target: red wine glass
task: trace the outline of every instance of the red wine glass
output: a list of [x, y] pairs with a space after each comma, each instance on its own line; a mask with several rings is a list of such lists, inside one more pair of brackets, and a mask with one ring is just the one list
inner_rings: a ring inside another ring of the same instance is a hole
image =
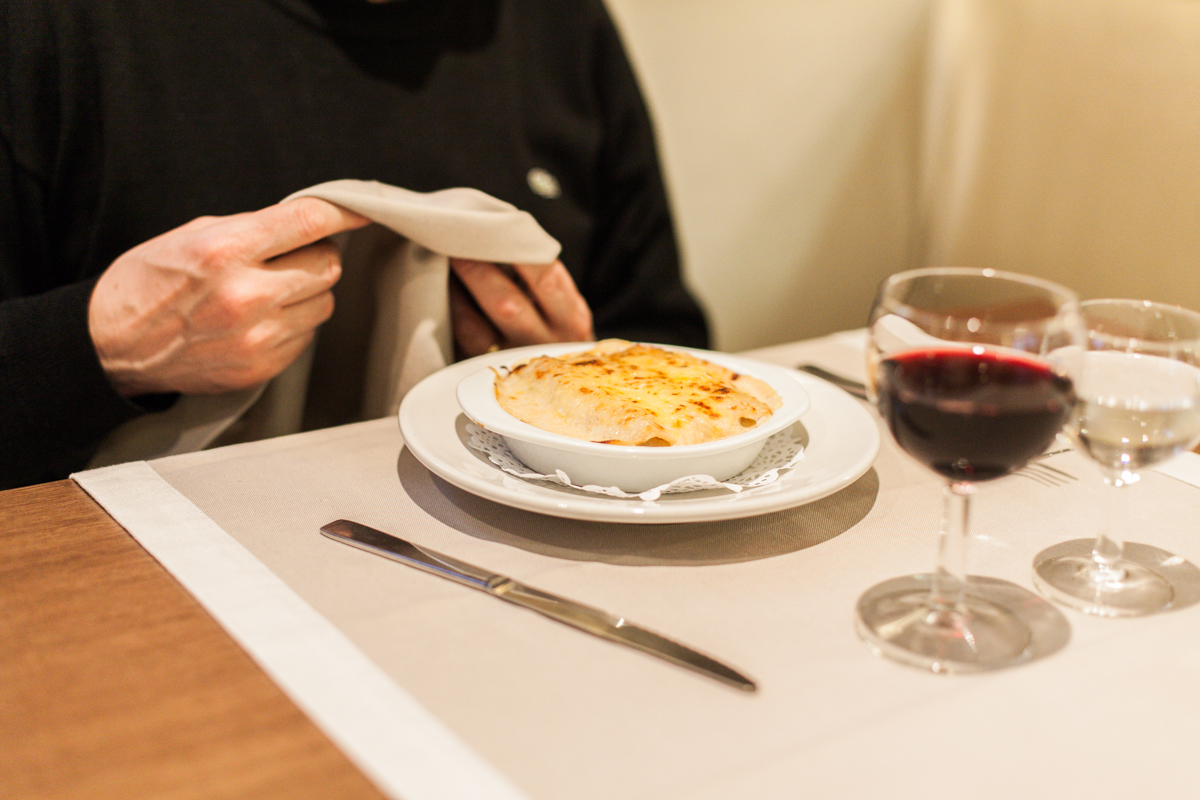
[[1066, 626], [1066, 620], [1038, 595], [1008, 582], [966, 574], [969, 504], [978, 482], [1006, 476], [1046, 450], [1055, 440], [1073, 406], [1073, 384], [1067, 370], [1050, 354], [1077, 349], [1081, 339], [1078, 300], [1071, 291], [1044, 280], [995, 270], [964, 268], [930, 268], [894, 274], [882, 283], [870, 315], [867, 363], [871, 396], [900, 449], [946, 480], [937, 566], [933, 573], [894, 578], [869, 589], [856, 605], [856, 628], [862, 640], [877, 654], [940, 673], [984, 671], [1013, 665], [1033, 657], [1040, 625]]

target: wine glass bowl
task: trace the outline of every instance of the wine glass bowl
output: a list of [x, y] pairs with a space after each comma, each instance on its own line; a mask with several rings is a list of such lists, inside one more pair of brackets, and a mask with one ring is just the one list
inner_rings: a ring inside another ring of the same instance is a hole
[[[1036, 278], [984, 269], [932, 268], [894, 274], [881, 285], [870, 316], [867, 360], [869, 393], [900, 449], [945, 480], [943, 519], [935, 572], [888, 580], [866, 591], [856, 606], [856, 630], [875, 653], [937, 672], [973, 672], [1005, 667], [1031, 658], [1035, 637], [1047, 637], [1046, 627], [1065, 627], [1065, 620], [1036, 594], [1002, 580], [966, 576], [965, 565], [969, 503], [977, 482], [999, 478], [1023, 466], [1051, 446], [1074, 405], [1072, 379], [1054, 353], [1078, 351], [1081, 342], [1077, 298], [1068, 289]], [[1060, 630], [1051, 635], [1064, 641]]]
[[1034, 562], [1034, 583], [1043, 594], [1071, 608], [1102, 616], [1138, 616], [1171, 608], [1181, 587], [1172, 584], [1185, 579], [1176, 569], [1170, 578], [1154, 561], [1131, 556], [1125, 547], [1129, 491], [1140, 479], [1142, 471], [1200, 443], [1200, 314], [1174, 306], [1138, 300], [1103, 299], [1084, 302], [1080, 308], [1087, 337], [1080, 357], [1068, 359], [1076, 388], [1076, 404], [1065, 428], [1068, 435], [1099, 467], [1112, 506], [1096, 539], [1068, 541], [1039, 553]]
[[977, 345], [970, 348], [932, 347], [901, 353], [880, 361], [876, 379], [879, 409], [901, 448], [933, 471], [952, 481], [983, 481], [1005, 476], [1040, 454], [1055, 440], [1072, 400], [1071, 381], [1040, 361], [1017, 353], [997, 351]]

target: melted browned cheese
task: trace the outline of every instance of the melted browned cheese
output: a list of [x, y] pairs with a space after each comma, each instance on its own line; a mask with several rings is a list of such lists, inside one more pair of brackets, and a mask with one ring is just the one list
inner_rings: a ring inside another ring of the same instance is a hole
[[681, 353], [617, 340], [605, 340], [589, 351], [557, 357], [542, 356], [513, 368], [507, 375], [498, 376], [494, 386], [499, 403], [510, 415], [541, 429], [578, 439], [609, 444], [656, 446], [694, 444], [723, 439], [754, 427], [782, 404], [778, 394], [763, 381]]

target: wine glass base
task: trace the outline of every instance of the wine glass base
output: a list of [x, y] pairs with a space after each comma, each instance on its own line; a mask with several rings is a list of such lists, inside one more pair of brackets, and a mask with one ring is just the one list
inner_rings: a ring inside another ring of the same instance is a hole
[[1059, 610], [1035, 594], [1004, 580], [970, 576], [962, 605], [956, 611], [936, 610], [931, 606], [932, 575], [915, 575], [888, 580], [869, 589], [858, 601], [855, 616], [857, 633], [874, 654], [934, 672], [945, 674], [982, 672], [1013, 666], [1058, 650], [1069, 640], [1069, 625]]
[[1098, 616], [1123, 617], [1141, 616], [1171, 609], [1176, 602], [1176, 591], [1170, 580], [1155, 569], [1159, 562], [1182, 559], [1165, 554], [1168, 558], [1142, 559], [1137, 557], [1137, 545], [1125, 545], [1125, 557], [1115, 566], [1123, 573], [1119, 579], [1106, 579], [1098, 574], [1092, 556], [1093, 540], [1072, 540], [1044, 550], [1034, 559], [1034, 586], [1047, 597], [1070, 608]]

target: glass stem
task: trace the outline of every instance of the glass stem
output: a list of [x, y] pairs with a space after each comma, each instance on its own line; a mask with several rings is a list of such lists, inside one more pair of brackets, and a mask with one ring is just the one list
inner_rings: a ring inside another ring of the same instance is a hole
[[963, 481], [947, 483], [943, 491], [943, 515], [939, 539], [937, 568], [934, 574], [931, 586], [931, 602], [936, 610], [950, 612], [961, 611], [966, 578], [966, 564], [970, 499], [976, 488], [973, 484]]
[[1104, 475], [1105, 491], [1108, 499], [1105, 518], [1093, 546], [1092, 555], [1094, 566], [1091, 572], [1092, 579], [1098, 583], [1112, 583], [1121, 581], [1125, 576], [1125, 571], [1121, 564], [1123, 559], [1123, 538], [1117, 533], [1126, 529], [1127, 517], [1129, 509], [1131, 485], [1137, 481], [1137, 473], [1121, 472]]

